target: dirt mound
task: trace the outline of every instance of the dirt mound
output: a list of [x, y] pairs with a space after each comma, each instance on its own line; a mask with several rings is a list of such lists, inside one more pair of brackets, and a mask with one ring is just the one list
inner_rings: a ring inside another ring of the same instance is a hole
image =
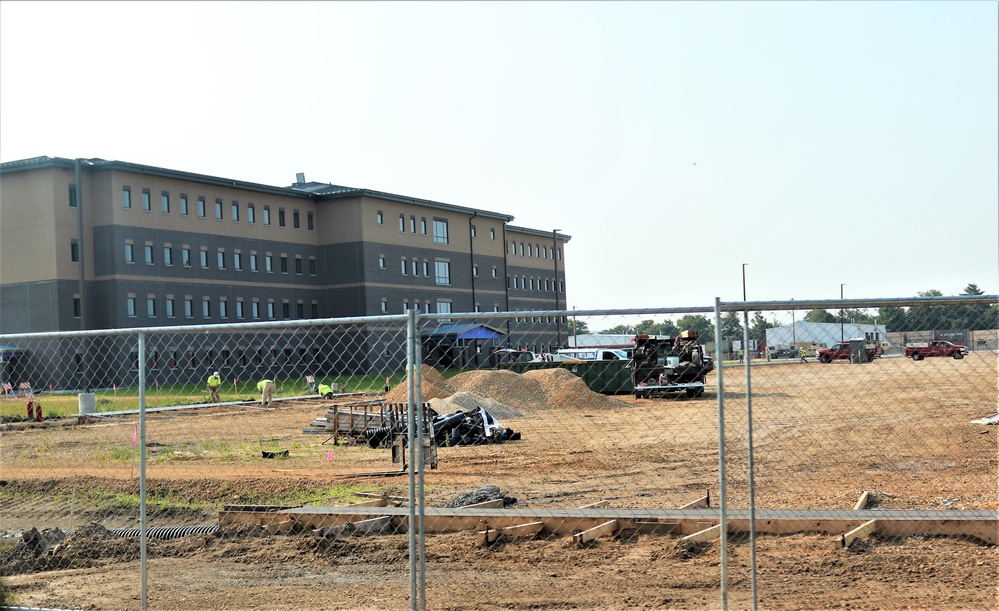
[[564, 368], [554, 368], [527, 371], [520, 375], [526, 378], [538, 381], [546, 398], [549, 409], [566, 410], [583, 408], [590, 409], [611, 409], [629, 407], [628, 403], [615, 398], [592, 391], [582, 379]]
[[[427, 402], [433, 399], [450, 397], [455, 391], [441, 374], [433, 368], [424, 364], [421, 368], [422, 383], [421, 388], [423, 402]], [[403, 403], [408, 401], [408, 380], [404, 380], [385, 394], [386, 403]]]
[[581, 378], [562, 368], [527, 371], [521, 375], [508, 370], [486, 370], [465, 372], [449, 380], [449, 385], [457, 391], [468, 392], [497, 401], [514, 409], [526, 412], [542, 410], [593, 409], [603, 409], [629, 407], [626, 402], [591, 391]]

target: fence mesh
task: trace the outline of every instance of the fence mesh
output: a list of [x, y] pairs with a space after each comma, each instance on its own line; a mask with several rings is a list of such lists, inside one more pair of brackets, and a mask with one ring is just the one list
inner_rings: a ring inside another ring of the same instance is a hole
[[[984, 608], [994, 603], [997, 490], [996, 433], [997, 359], [995, 302], [981, 298], [931, 306], [919, 301], [867, 309], [840, 302], [798, 305], [629, 311], [483, 313], [417, 317], [412, 345], [406, 317], [4, 337], [1, 513], [0, 574], [19, 605], [65, 608], [166, 609], [227, 608], [714, 608], [821, 608], [862, 603], [868, 607]], [[410, 380], [423, 401], [410, 414]]]

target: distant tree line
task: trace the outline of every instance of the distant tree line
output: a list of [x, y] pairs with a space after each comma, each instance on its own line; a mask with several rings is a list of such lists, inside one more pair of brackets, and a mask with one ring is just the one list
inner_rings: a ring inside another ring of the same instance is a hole
[[[999, 305], [971, 304], [953, 306], [883, 307], [878, 309], [876, 315], [869, 310], [845, 309], [833, 313], [823, 309], [811, 309], [803, 319], [808, 322], [831, 323], [846, 321], [857, 324], [876, 324], [885, 326], [890, 332], [901, 332], [935, 330], [967, 330], [990, 329], [999, 327]], [[660, 322], [645, 320], [636, 325], [618, 325], [599, 332], [605, 334], [640, 334], [676, 336], [683, 330], [694, 329], [704, 341], [713, 341], [715, 328], [711, 321], [703, 315], [684, 315], [674, 322], [667, 319]], [[743, 335], [743, 317], [741, 312], [725, 312], [721, 318], [722, 336], [728, 339], [741, 339]], [[761, 312], [752, 312], [749, 322], [749, 339], [765, 340], [767, 329], [782, 326], [775, 320], [767, 320]], [[590, 333], [584, 321], [569, 320], [570, 333]], [[975, 284], [969, 284], [961, 295], [981, 295], [986, 294]], [[939, 290], [932, 289], [917, 293], [921, 297], [944, 296]]]

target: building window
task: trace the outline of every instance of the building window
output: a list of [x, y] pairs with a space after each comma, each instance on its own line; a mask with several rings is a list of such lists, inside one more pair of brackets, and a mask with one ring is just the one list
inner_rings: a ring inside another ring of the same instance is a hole
[[310, 257], [309, 262], [309, 273], [312, 277], [313, 276], [317, 275], [317, 270], [316, 259]]
[[247, 221], [250, 225], [255, 223], [255, 205], [252, 203], [247, 203]]
[[265, 205], [263, 209], [263, 221], [265, 226], [271, 226], [271, 220], [270, 207]]
[[290, 302], [286, 301], [282, 303], [282, 318], [287, 319], [291, 318], [290, 309]]
[[492, 270], [492, 276], [493, 278], [497, 278], [498, 276], [498, 272], [497, 268], [493, 267]]
[[521, 242], [519, 245], [519, 255], [521, 256], [525, 256], [524, 249], [524, 243]]
[[237, 201], [233, 201], [231, 204], [231, 216], [233, 222], [239, 222], [239, 205]]
[[278, 213], [278, 223], [279, 227], [285, 227], [286, 225], [285, 212], [285, 208], [279, 208]]
[[171, 266], [173, 265], [172, 260], [172, 247], [167, 246], [163, 248], [163, 259], [164, 265]]
[[235, 270], [242, 270], [241, 261], [241, 253], [237, 252], [233, 252], [233, 265]]
[[406, 275], [407, 273], [407, 262], [405, 258], [404, 257], [401, 261], [401, 271], [402, 275]]
[[510, 247], [510, 254], [512, 255], [516, 255], [516, 243], [512, 241], [511, 240]]
[[165, 313], [168, 318], [175, 318], [174, 299], [172, 298], [168, 298], [165, 302]]
[[422, 265], [423, 269], [423, 274], [425, 277], [429, 277], [429, 265], [427, 261], [424, 261]]
[[251, 253], [249, 259], [250, 267], [250, 271], [254, 272], [258, 271], [257, 262], [257, 256], [255, 253]]
[[211, 318], [211, 310], [210, 299], [202, 299], [202, 312], [203, 318]]
[[151, 194], [149, 189], [143, 189], [142, 194], [142, 206], [143, 210], [148, 212], [151, 211]]
[[301, 319], [305, 318], [304, 309], [304, 302], [300, 302], [296, 304], [296, 310], [297, 318]]
[[450, 266], [448, 261], [435, 261], [435, 271], [436, 277], [435, 282], [439, 285], [450, 285]]
[[399, 218], [399, 228], [400, 232], [405, 232], [405, 215], [400, 213]]
[[259, 306], [259, 302], [255, 301], [251, 303], [251, 315], [253, 319], [259, 319], [260, 315]]
[[300, 214], [298, 210], [294, 210], [293, 213], [293, 228], [296, 229], [300, 229]]
[[433, 223], [434, 233], [434, 243], [443, 244], [449, 244], [448, 233], [448, 224], [446, 220], [440, 219], [434, 219]]
[[267, 316], [270, 320], [275, 318], [275, 309], [274, 305], [276, 305], [272, 302], [268, 302], [267, 307]]
[[132, 244], [126, 243], [125, 246], [125, 263], [134, 263], [134, 253]]
[[267, 254], [264, 258], [265, 260], [265, 272], [269, 273], [273, 273], [273, 266], [272, 255]]
[[314, 230], [314, 216], [312, 212], [307, 212], [307, 229], [311, 231], [312, 230]]
[[496, 232], [494, 228], [491, 228], [490, 231], [490, 240], [495, 241], [496, 237]]
[[184, 194], [179, 195], [180, 213], [182, 216], [186, 216], [189, 214], [188, 201], [188, 197]]
[[201, 218], [206, 218], [206, 202], [204, 197], [198, 197], [198, 216]]
[[[437, 314], [447, 314], [452, 312], [452, 304], [449, 302], [438, 301], [436, 305], [437, 305]], [[449, 319], [442, 319], [442, 322], [447, 320]]]
[[128, 297], [126, 301], [127, 305], [127, 313], [128, 317], [136, 317], [136, 299], [133, 297]]
[[228, 314], [227, 301], [221, 300], [219, 304], [219, 314], [220, 318], [228, 318]]
[[383, 298], [380, 303], [380, 311], [383, 313], [387, 313], [388, 309], [387, 305], [387, 301]]
[[77, 190], [75, 184], [70, 184], [68, 187], [68, 202], [70, 208], [77, 208]]
[[223, 203], [221, 199], [216, 199], [215, 204], [215, 216], [216, 220], [223, 220]]
[[415, 277], [419, 275], [418, 262], [415, 258], [412, 262], [412, 273], [414, 277]]
[[410, 229], [411, 233], [416, 234], [416, 220], [415, 216], [411, 216], [410, 219]]
[[281, 255], [280, 260], [280, 265], [281, 273], [288, 274], [288, 257], [285, 255]]
[[471, 236], [473, 239], [477, 237], [477, 232], [476, 227], [475, 225], [471, 225]]
[[383, 225], [384, 223], [384, 217], [383, 212], [379, 210], [376, 216], [378, 225]]
[[187, 297], [184, 302], [185, 312], [185, 318], [193, 318], [193, 299]]
[[386, 264], [385, 263], [385, 257], [383, 256], [379, 256], [378, 259], [378, 264], [380, 269], [385, 269]]
[[79, 245], [77, 239], [71, 239], [71, 262], [78, 263], [80, 259], [79, 254]]
[[165, 191], [161, 195], [161, 209], [164, 214], [170, 214], [170, 197], [169, 192]]
[[154, 264], [153, 246], [149, 245], [144, 245], [144, 253], [145, 263], [149, 265]]
[[147, 298], [147, 313], [148, 317], [156, 317], [156, 303], [155, 298]]
[[478, 267], [477, 265], [473, 265], [472, 272], [473, 277], [478, 277]]
[[244, 318], [244, 301], [236, 301], [236, 316], [239, 320]]
[[208, 268], [208, 256], [207, 250], [199, 250], [200, 263], [200, 267], [204, 269]]
[[217, 266], [219, 270], [225, 270], [225, 251], [217, 251]]
[[300, 276], [303, 272], [302, 264], [302, 260], [300, 256], [296, 256], [295, 261], [295, 273]]
[[126, 186], [122, 186], [122, 193], [123, 209], [132, 209], [130, 187]]
[[182, 248], [182, 265], [185, 267], [191, 267], [191, 252], [189, 248]]
[[82, 309], [81, 301], [79, 297], [73, 297], [73, 315], [76, 319], [81, 317], [81, 307]]

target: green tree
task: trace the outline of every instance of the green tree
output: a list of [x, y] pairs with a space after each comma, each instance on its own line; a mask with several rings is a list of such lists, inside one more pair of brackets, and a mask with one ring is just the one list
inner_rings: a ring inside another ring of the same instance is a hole
[[908, 324], [907, 312], [905, 308], [894, 306], [879, 307], [877, 319], [879, 324], [884, 325], [889, 332], [902, 332], [909, 331]]
[[695, 330], [702, 343], [705, 342], [713, 341], [714, 337], [714, 326], [704, 315], [693, 315], [689, 314], [683, 316], [677, 320], [676, 326], [679, 331], [691, 330]]
[[722, 337], [729, 340], [741, 340], [743, 336], [743, 329], [741, 312], [727, 312], [721, 317]]
[[766, 340], [766, 329], [780, 326], [775, 322], [767, 321], [761, 312], [754, 312], [752, 320], [750, 322], [750, 339], [762, 340]]
[[574, 318], [570, 318], [568, 322], [569, 333], [572, 335], [584, 334], [589, 333], [588, 325], [585, 321]]
[[660, 323], [650, 320], [645, 320], [639, 323], [635, 328], [635, 333], [643, 333], [651, 335], [663, 335], [675, 337], [680, 331], [672, 321], [667, 319]]
[[598, 333], [605, 334], [631, 334], [635, 333], [635, 326], [621, 324], [601, 331]]
[[807, 313], [804, 319], [806, 322], [815, 323], [825, 323], [838, 322], [839, 318], [835, 315], [830, 313], [824, 309], [813, 309]]

